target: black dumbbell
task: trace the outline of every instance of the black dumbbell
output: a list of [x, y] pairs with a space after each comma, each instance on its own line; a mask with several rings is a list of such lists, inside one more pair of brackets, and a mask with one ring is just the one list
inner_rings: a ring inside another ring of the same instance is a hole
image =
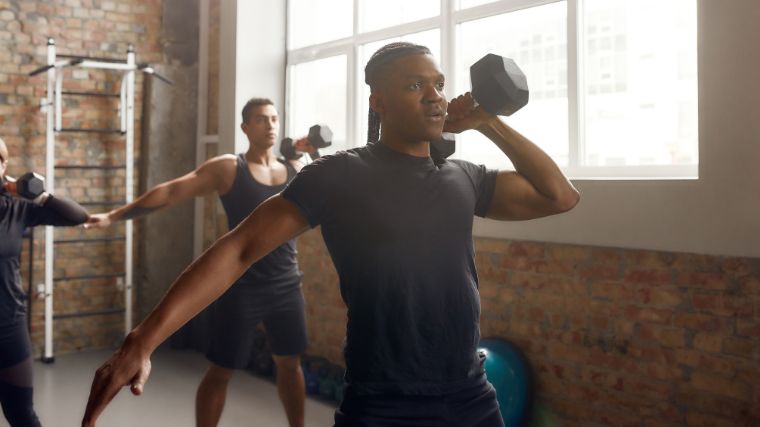
[[33, 200], [45, 192], [45, 180], [43, 176], [33, 172], [28, 172], [16, 180], [15, 181], [10, 178], [5, 180], [3, 184], [3, 189], [13, 194], [16, 194], [26, 199]]
[[[526, 76], [512, 59], [493, 54], [487, 54], [470, 67], [471, 83], [472, 89], [471, 93], [476, 103], [488, 112], [493, 114], [507, 116], [512, 114], [526, 105], [529, 99], [529, 91]], [[440, 139], [431, 142], [431, 155], [438, 155], [440, 159], [445, 159], [455, 151], [455, 144], [454, 135], [444, 133]]]
[[431, 141], [430, 147], [431, 157], [440, 161], [449, 157], [455, 152], [456, 145], [455, 134], [446, 132], [443, 132], [440, 138]]
[[493, 54], [488, 54], [474, 64], [470, 68], [472, 95], [476, 102], [487, 111], [495, 115], [509, 116], [526, 105], [529, 100], [529, 91], [526, 76], [512, 59]]
[[[317, 150], [323, 148], [330, 146], [332, 142], [332, 132], [328, 126], [324, 125], [314, 125], [309, 130], [307, 138], [308, 143]], [[287, 160], [297, 160], [302, 156], [302, 152], [297, 151], [292, 138], [286, 138], [281, 141], [280, 150], [281, 155]], [[314, 159], [319, 157], [318, 151], [311, 157]]]

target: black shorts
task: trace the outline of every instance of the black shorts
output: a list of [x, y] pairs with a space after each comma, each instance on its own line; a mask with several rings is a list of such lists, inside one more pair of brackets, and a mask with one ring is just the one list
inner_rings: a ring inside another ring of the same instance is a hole
[[505, 427], [500, 412], [495, 390], [491, 384], [483, 379], [483, 381], [461, 390], [439, 396], [377, 395], [358, 395], [352, 391], [350, 385], [346, 387], [344, 398], [335, 414], [335, 427], [404, 427], [408, 426], [439, 427]]
[[304, 309], [304, 298], [300, 287], [283, 295], [262, 297], [260, 291], [253, 291], [247, 286], [234, 285], [214, 303], [209, 314], [211, 337], [210, 344], [206, 356], [209, 361], [219, 366], [230, 369], [243, 369], [249, 365], [254, 349], [254, 338], [257, 325], [263, 322], [270, 348], [273, 354], [281, 356], [302, 354], [308, 345]]
[[31, 344], [29, 334], [27, 328], [26, 316], [22, 315], [17, 315], [14, 320], [4, 324], [0, 324], [0, 369], [15, 365], [27, 359], [31, 354]]

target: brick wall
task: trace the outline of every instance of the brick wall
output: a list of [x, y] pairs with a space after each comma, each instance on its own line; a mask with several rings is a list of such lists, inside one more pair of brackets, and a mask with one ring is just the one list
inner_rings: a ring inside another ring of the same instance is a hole
[[[482, 305], [481, 331], [483, 337], [498, 336], [514, 341], [524, 350], [536, 374], [539, 399], [559, 418], [563, 426], [760, 426], [760, 259], [708, 256], [703, 255], [485, 239], [475, 239]], [[341, 347], [345, 331], [345, 310], [339, 296], [336, 274], [318, 231], [311, 230], [299, 239], [299, 258], [303, 272], [311, 343], [308, 353], [324, 355], [335, 362], [342, 362]]]
[[[46, 63], [46, 38], [55, 37], [58, 53], [124, 59], [128, 44], [134, 44], [138, 62], [162, 63], [160, 36], [162, 0], [134, 0], [112, 1], [99, 0], [9, 1], [0, 0], [0, 135], [8, 144], [12, 159], [8, 174], [18, 175], [28, 170], [44, 173], [45, 137], [45, 116], [39, 109], [40, 98], [45, 96], [46, 76], [27, 77], [28, 72]], [[111, 347], [121, 339], [123, 314], [57, 320], [55, 324], [55, 345], [57, 354], [84, 349]], [[123, 242], [100, 244], [76, 244], [56, 245], [55, 276], [123, 272]], [[123, 297], [114, 279], [59, 282], [55, 291], [55, 313], [93, 311], [123, 307]], [[70, 134], [57, 138], [56, 155], [58, 164], [124, 164], [124, 140], [119, 137], [104, 137], [94, 134]], [[59, 170], [56, 176], [56, 193], [85, 202], [123, 199], [124, 172]], [[118, 101], [110, 98], [64, 97], [63, 127], [116, 127]], [[65, 71], [64, 90], [118, 93], [120, 82], [117, 74], [94, 70], [73, 69]], [[36, 355], [40, 355], [43, 339], [42, 300], [33, 300], [32, 336]], [[124, 235], [121, 227], [105, 231], [85, 234], [79, 229], [59, 229], [56, 239]], [[43, 233], [40, 228], [35, 242], [34, 281], [38, 283], [43, 279], [44, 252]], [[138, 75], [136, 85], [135, 141], [139, 158], [142, 104], [142, 77]], [[28, 276], [26, 266], [28, 250], [24, 254], [22, 273], [26, 288]], [[91, 206], [90, 211], [104, 211], [109, 206]]]

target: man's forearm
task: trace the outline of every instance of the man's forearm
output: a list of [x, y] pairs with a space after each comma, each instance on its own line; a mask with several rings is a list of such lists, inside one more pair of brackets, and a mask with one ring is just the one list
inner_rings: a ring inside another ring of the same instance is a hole
[[564, 197], [578, 194], [553, 160], [542, 150], [527, 138], [507, 125], [497, 117], [478, 129], [482, 133], [496, 144], [509, 158], [515, 167], [516, 171], [531, 183], [539, 193], [552, 200], [560, 200]]
[[169, 204], [169, 189], [163, 186], [158, 186], [131, 203], [114, 210], [109, 213], [111, 220], [116, 221], [135, 219], [149, 214], [168, 206]]

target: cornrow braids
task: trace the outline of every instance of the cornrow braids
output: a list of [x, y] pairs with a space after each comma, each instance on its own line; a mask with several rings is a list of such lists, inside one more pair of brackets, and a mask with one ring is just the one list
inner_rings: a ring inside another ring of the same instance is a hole
[[[377, 50], [368, 61], [365, 67], [365, 83], [370, 86], [371, 91], [375, 90], [379, 82], [379, 78], [383, 73], [384, 67], [394, 60], [401, 57], [413, 54], [431, 54], [431, 51], [425, 46], [404, 42], [395, 42], [386, 45]], [[379, 114], [370, 107], [368, 114], [368, 132], [367, 143], [373, 143], [379, 141], [380, 133], [380, 119]]]

